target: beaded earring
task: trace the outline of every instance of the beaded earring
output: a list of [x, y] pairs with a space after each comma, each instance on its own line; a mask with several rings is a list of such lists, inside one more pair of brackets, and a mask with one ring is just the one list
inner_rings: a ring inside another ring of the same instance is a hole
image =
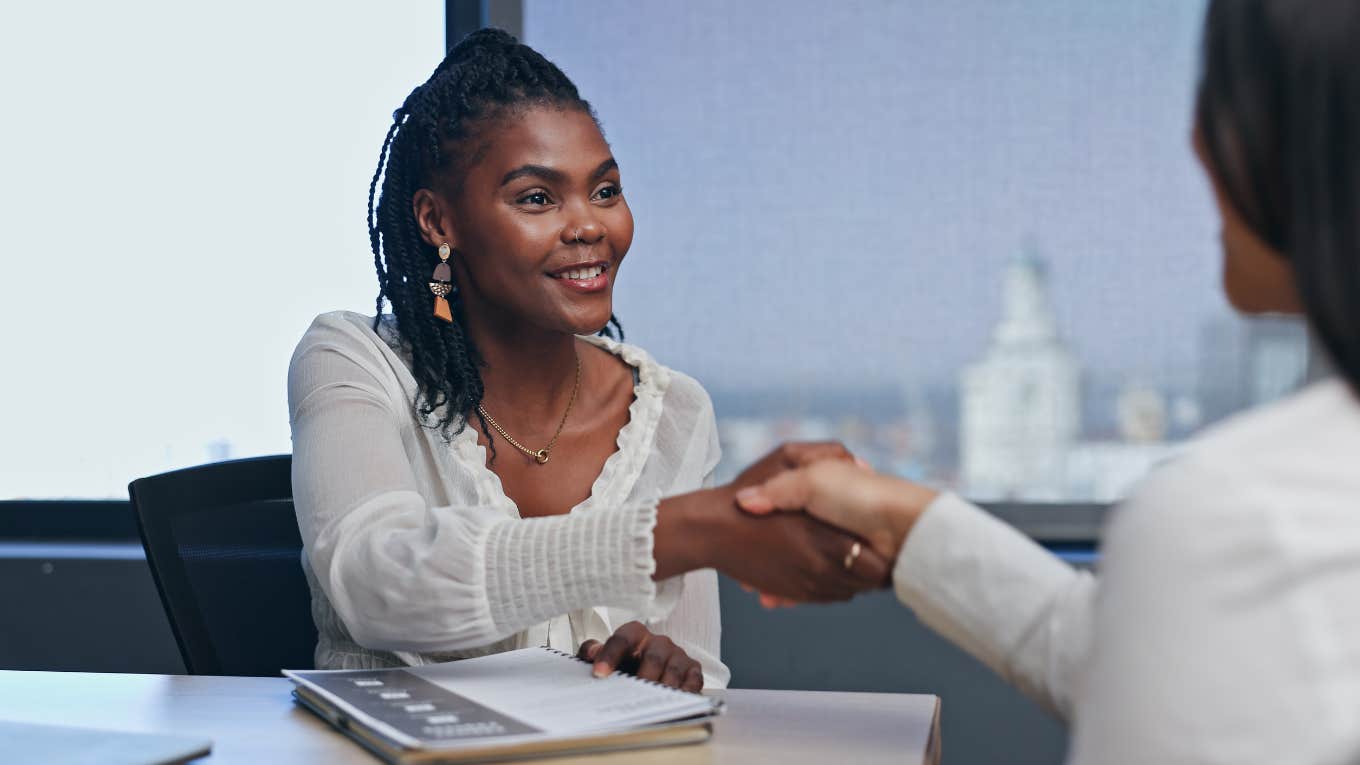
[[448, 261], [451, 254], [451, 248], [447, 242], [441, 244], [437, 250], [441, 261], [435, 268], [428, 287], [435, 296], [434, 310], [433, 315], [451, 324], [453, 320], [450, 307], [446, 297], [452, 290], [451, 270]]

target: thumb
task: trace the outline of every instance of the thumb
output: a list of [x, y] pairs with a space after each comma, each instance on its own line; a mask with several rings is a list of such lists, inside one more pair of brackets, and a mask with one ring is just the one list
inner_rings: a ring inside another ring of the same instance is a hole
[[767, 514], [777, 510], [803, 510], [811, 498], [812, 486], [805, 469], [796, 469], [783, 472], [760, 485], [745, 488], [737, 492], [736, 497], [737, 504], [744, 510], [753, 514]]

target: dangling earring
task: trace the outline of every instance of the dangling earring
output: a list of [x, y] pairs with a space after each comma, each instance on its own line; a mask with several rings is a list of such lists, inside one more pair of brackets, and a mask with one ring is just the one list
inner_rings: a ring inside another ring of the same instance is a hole
[[435, 303], [433, 315], [451, 324], [453, 320], [449, 304], [445, 297], [452, 291], [451, 271], [448, 261], [451, 254], [451, 248], [447, 242], [441, 244], [437, 250], [441, 261], [435, 268], [428, 287], [435, 296]]

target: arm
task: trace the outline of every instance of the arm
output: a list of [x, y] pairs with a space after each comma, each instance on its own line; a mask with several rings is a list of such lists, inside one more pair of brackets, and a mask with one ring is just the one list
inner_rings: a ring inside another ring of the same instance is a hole
[[1097, 581], [1087, 573], [1074, 569], [1010, 526], [953, 495], [941, 495], [926, 508], [905, 541], [892, 576], [898, 597], [926, 624], [961, 647], [1062, 719], [1071, 720], [1077, 683], [1088, 652]]
[[657, 617], [664, 604], [656, 603], [652, 535], [658, 511], [655, 503], [542, 519], [516, 520], [493, 508], [427, 504], [419, 492], [400, 435], [401, 427], [417, 427], [407, 411], [394, 411], [391, 395], [372, 371], [378, 364], [344, 336], [344, 328], [318, 327], [308, 334], [290, 366], [289, 393], [294, 449], [294, 493], [300, 529], [314, 575], [357, 642], [382, 650], [448, 651], [492, 643], [551, 616], [591, 605], [613, 605]]
[[921, 620], [975, 656], [1046, 707], [1064, 718], [1070, 717], [1077, 676], [1087, 654], [1095, 579], [1066, 565], [1014, 529], [958, 498], [840, 462], [824, 462], [780, 475], [738, 498], [744, 507], [756, 513], [776, 509], [804, 509], [827, 522], [859, 534], [884, 557], [897, 560], [892, 577], [899, 599], [918, 614]]

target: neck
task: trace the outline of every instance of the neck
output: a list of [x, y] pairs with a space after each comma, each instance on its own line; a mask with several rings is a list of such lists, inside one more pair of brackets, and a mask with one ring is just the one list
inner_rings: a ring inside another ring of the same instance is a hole
[[484, 363], [480, 370], [484, 386], [483, 405], [504, 428], [515, 428], [528, 435], [538, 432], [555, 430], [576, 385], [577, 350], [575, 336], [568, 332], [551, 331], [529, 326], [510, 317], [497, 316], [494, 311], [483, 310], [485, 306], [465, 306], [464, 324]]

